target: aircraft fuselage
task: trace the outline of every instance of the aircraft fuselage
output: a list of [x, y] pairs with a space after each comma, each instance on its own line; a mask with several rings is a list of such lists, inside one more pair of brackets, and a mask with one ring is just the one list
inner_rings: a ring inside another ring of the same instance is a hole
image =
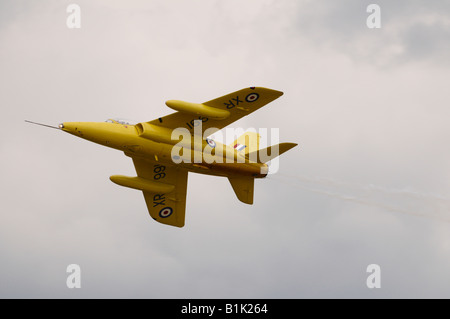
[[[173, 130], [162, 128], [153, 135], [146, 138], [139, 136], [140, 128], [136, 125], [102, 122], [65, 122], [60, 125], [61, 130], [89, 141], [122, 151], [130, 157], [148, 158], [165, 163], [177, 164], [190, 171], [203, 174], [222, 176], [250, 176], [256, 178], [264, 178], [268, 172], [268, 165], [250, 161], [237, 151], [231, 147], [218, 142], [214, 142], [214, 147], [210, 146], [205, 138], [199, 137], [190, 137], [187, 141], [179, 137], [172, 139]], [[174, 147], [178, 147], [183, 152], [174, 151]]]

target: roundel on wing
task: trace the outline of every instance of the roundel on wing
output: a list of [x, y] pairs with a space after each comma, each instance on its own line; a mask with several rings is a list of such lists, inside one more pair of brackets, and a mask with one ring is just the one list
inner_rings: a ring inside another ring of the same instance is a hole
[[247, 95], [245, 99], [248, 102], [253, 102], [257, 100], [258, 100], [259, 96], [259, 94], [257, 93], [251, 93]]
[[159, 216], [163, 218], [167, 218], [168, 217], [173, 213], [173, 209], [170, 207], [164, 207], [166, 208], [162, 208], [159, 213]]
[[206, 139], [207, 143], [210, 147], [215, 148], [216, 146], [216, 144], [214, 140], [207, 138]]

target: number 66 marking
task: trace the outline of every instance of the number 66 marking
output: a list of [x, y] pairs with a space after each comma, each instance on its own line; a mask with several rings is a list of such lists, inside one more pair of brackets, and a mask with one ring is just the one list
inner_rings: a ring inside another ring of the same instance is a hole
[[166, 168], [165, 166], [156, 164], [158, 165], [154, 165], [154, 169], [153, 172], [155, 173], [154, 178], [156, 180], [158, 180], [166, 177], [166, 174], [164, 172]]

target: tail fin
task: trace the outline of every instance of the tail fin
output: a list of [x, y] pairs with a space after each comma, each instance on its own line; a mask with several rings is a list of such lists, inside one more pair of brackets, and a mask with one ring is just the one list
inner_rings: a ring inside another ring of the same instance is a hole
[[299, 144], [293, 143], [279, 143], [281, 144], [274, 145], [261, 150], [258, 149], [252, 152], [248, 153], [248, 158], [253, 161], [257, 161], [259, 163], [265, 163], [279, 156], [285, 152], [298, 145]]
[[228, 177], [229, 180], [231, 184], [236, 195], [240, 201], [245, 203], [248, 204], [253, 204], [254, 184], [254, 178], [250, 177], [251, 178], [247, 177], [246, 178], [242, 177]]
[[258, 133], [249, 131], [243, 134], [231, 144], [229, 145], [239, 151], [242, 151], [246, 155], [259, 149], [259, 144], [260, 136]]

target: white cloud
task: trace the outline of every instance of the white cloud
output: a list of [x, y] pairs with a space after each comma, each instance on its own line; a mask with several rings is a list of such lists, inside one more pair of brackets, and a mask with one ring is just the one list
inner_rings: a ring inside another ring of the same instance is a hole
[[[410, 209], [411, 202], [377, 193], [366, 199], [364, 192], [336, 186], [332, 191], [376, 203], [372, 206], [323, 194], [331, 190], [316, 182], [323, 178], [345, 185], [364, 185], [449, 197], [448, 100], [447, 26], [446, 4], [425, 5], [419, 1], [410, 1], [408, 6], [381, 2], [383, 25], [382, 30], [368, 30], [365, 25], [366, 14], [364, 2], [302, 1], [251, 1], [243, 2], [215, 1], [135, 1], [125, 4], [119, 1], [79, 1], [82, 11], [82, 29], [69, 31], [65, 24], [65, 4], [50, 0], [36, 5], [16, 2], [0, 10], [7, 17], [0, 26], [0, 101], [4, 118], [0, 147], [3, 156], [1, 192], [5, 194], [0, 225], [0, 255], [3, 262], [1, 297], [178, 297], [182, 298], [247, 297], [448, 297], [448, 224], [432, 218], [411, 216], [386, 209], [390, 204], [402, 210]], [[280, 139], [301, 144], [280, 159], [280, 174], [256, 182], [254, 206], [239, 203], [226, 179], [190, 174], [185, 229], [168, 228], [150, 220], [141, 193], [111, 184], [107, 178], [114, 174], [135, 174], [131, 160], [120, 153], [58, 132], [24, 123], [24, 118], [54, 124], [70, 120], [103, 120], [112, 115], [148, 121], [170, 112], [163, 103], [170, 98], [201, 102], [250, 85], [266, 86], [286, 92], [281, 98], [233, 126], [280, 128]], [[367, 264], [380, 263], [383, 274], [383, 287], [374, 294], [365, 285]], [[72, 292], [65, 287], [67, 264], [79, 263], [83, 271], [81, 291]], [[283, 179], [282, 174], [314, 180], [321, 193], [299, 187], [299, 183]]]

